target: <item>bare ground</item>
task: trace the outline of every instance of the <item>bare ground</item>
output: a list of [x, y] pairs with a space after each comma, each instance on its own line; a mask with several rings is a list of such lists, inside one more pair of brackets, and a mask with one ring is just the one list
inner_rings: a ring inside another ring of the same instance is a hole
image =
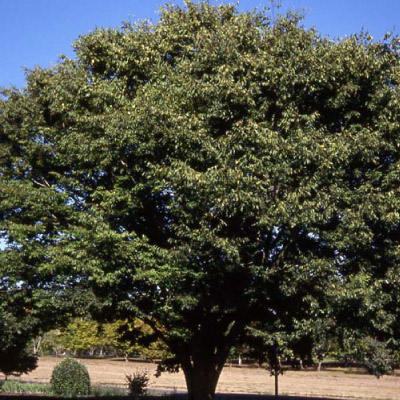
[[[369, 375], [336, 368], [318, 372], [313, 370], [305, 371], [287, 371], [284, 375], [279, 377], [280, 394], [298, 396], [335, 397], [352, 398], [366, 400], [400, 400], [400, 376], [391, 375], [383, 377], [379, 380]], [[128, 362], [113, 360], [105, 360], [83, 359], [81, 362], [87, 366], [93, 385], [125, 385], [125, 375], [138, 371], [147, 371], [150, 377], [149, 388], [164, 391], [185, 391], [186, 387], [182, 372], [173, 374], [166, 373], [157, 379], [154, 375], [157, 364], [138, 362]], [[217, 389], [218, 392], [225, 393], [260, 394], [273, 394], [274, 388], [274, 380], [265, 369], [246, 367], [224, 367]], [[17, 379], [32, 382], [49, 382], [53, 367], [62, 359], [53, 357], [42, 357], [36, 370]]]

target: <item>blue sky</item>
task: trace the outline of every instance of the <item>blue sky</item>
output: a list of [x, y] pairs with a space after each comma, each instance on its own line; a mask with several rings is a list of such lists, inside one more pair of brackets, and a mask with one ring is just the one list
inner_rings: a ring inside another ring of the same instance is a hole
[[[97, 27], [118, 27], [123, 20], [148, 19], [157, 21], [157, 9], [166, 2], [157, 0], [0, 0], [0, 86], [15, 85], [19, 87], [24, 86], [24, 76], [23, 67], [31, 68], [37, 65], [46, 67], [56, 62], [60, 54], [73, 55], [71, 45], [79, 35], [87, 33]], [[305, 26], [315, 26], [321, 33], [334, 37], [343, 36], [360, 31], [364, 27], [378, 40], [386, 31], [394, 29], [400, 34], [400, 0], [283, 0], [284, 8], [300, 8], [306, 11]], [[268, 1], [250, 0], [241, 0], [238, 7], [243, 10], [250, 10], [258, 6], [269, 5]], [[175, 4], [182, 4], [182, 0], [176, 0]]]

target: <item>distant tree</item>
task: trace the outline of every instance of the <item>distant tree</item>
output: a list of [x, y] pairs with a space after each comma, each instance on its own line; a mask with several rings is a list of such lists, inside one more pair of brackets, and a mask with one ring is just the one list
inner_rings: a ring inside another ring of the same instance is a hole
[[357, 355], [358, 360], [362, 362], [368, 371], [370, 373], [376, 376], [378, 379], [382, 376], [391, 372], [392, 372], [395, 362], [393, 355], [393, 353], [386, 343], [382, 342], [370, 337], [365, 337], [361, 343], [359, 343]]
[[62, 336], [64, 344], [65, 349], [70, 351], [76, 355], [79, 356], [86, 354], [93, 356], [96, 347], [99, 343], [99, 326], [95, 321], [91, 320], [86, 320], [81, 318], [77, 318], [72, 321], [65, 329]]
[[385, 341], [363, 334], [359, 332], [345, 331], [339, 346], [337, 357], [347, 362], [355, 362], [365, 367], [368, 372], [378, 378], [393, 371], [397, 361], [395, 352], [391, 341]]
[[157, 23], [126, 24], [119, 29], [100, 29], [81, 37], [75, 45], [76, 60], [64, 58], [51, 69], [36, 68], [28, 73], [26, 88], [5, 90], [0, 106], [0, 232], [7, 245], [0, 263], [2, 275], [15, 276], [14, 285], [59, 296], [65, 289], [88, 285], [103, 302], [98, 311], [115, 319], [142, 319], [174, 354], [159, 369], [184, 369], [190, 400], [211, 399], [231, 348], [242, 341], [248, 326], [258, 324], [267, 330], [293, 334], [301, 324], [321, 318], [331, 309], [336, 322], [353, 326], [371, 336], [398, 336], [400, 272], [400, 209], [399, 182], [400, 143], [399, 40], [391, 37], [376, 43], [363, 33], [335, 42], [301, 26], [297, 14], [271, 20], [266, 12], [240, 13], [234, 6], [187, 2], [185, 6], [165, 6]]
[[98, 324], [97, 341], [97, 346], [109, 349], [124, 357], [127, 362], [130, 356], [135, 355], [145, 359], [153, 359], [160, 360], [165, 358], [170, 354], [164, 342], [159, 339], [152, 328], [144, 322], [137, 318], [132, 321], [122, 320], [118, 320], [111, 323]]
[[43, 354], [54, 354], [57, 356], [61, 354], [65, 351], [65, 343], [63, 335], [60, 329], [53, 329], [45, 333], [41, 336], [43, 337], [41, 344], [41, 350]]
[[166, 345], [159, 339], [157, 340], [151, 327], [142, 321], [136, 319], [132, 322], [120, 320], [115, 321], [111, 323], [100, 323], [86, 316], [73, 319], [61, 330], [52, 330], [44, 334], [42, 338], [42, 345], [49, 351], [55, 351], [66, 350], [77, 356], [93, 356], [96, 354], [103, 357], [105, 351], [111, 352], [118, 355], [122, 355], [128, 361], [130, 355], [137, 355], [143, 358], [160, 360], [164, 358], [169, 354]]
[[139, 319], [135, 319], [134, 321], [118, 321], [113, 324], [108, 324], [104, 326], [106, 328], [111, 325], [114, 329], [114, 346], [117, 351], [123, 354], [126, 360], [129, 354], [134, 354], [139, 355], [143, 358], [153, 360], [162, 360], [167, 358], [170, 354], [169, 350], [165, 343], [161, 340], [152, 328], [145, 322]]

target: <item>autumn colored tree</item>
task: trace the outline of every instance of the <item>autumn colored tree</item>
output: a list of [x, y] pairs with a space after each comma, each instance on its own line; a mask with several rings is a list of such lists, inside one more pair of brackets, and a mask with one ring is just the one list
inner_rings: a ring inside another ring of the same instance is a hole
[[267, 12], [239, 12], [234, 6], [187, 2], [184, 7], [166, 5], [156, 23], [127, 24], [118, 29], [98, 29], [75, 42], [76, 60], [63, 58], [54, 67], [29, 71], [24, 90], [7, 89], [0, 104], [0, 232], [7, 245], [0, 268], [19, 285], [56, 294], [67, 288], [90, 286], [103, 303], [100, 311], [119, 319], [137, 317], [149, 324], [175, 356], [165, 361], [164, 368], [183, 368], [190, 400], [204, 400], [212, 397], [230, 348], [240, 341], [250, 324], [293, 332], [302, 324], [310, 324], [327, 314], [337, 322], [358, 326], [373, 337], [398, 335], [399, 251], [400, 225], [399, 42], [396, 37], [377, 42], [363, 34], [336, 41], [323, 37], [313, 29], [304, 29], [297, 14], [271, 20]]
[[93, 357], [97, 351], [97, 356], [103, 356], [108, 351], [123, 357], [128, 361], [130, 355], [137, 355], [143, 358], [160, 360], [168, 356], [168, 350], [165, 345], [160, 339], [156, 340], [154, 332], [150, 326], [137, 318], [133, 321], [119, 320], [109, 323], [100, 323], [86, 316], [76, 318], [71, 321], [61, 330], [52, 330], [44, 335], [42, 343], [45, 348], [51, 351], [67, 350], [75, 355], [82, 356], [89, 355]]

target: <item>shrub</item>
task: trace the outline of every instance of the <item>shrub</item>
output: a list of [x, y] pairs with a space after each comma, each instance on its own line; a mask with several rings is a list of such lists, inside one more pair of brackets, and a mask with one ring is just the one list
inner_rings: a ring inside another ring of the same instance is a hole
[[66, 358], [54, 368], [50, 383], [52, 392], [56, 395], [70, 397], [90, 394], [90, 378], [86, 367], [82, 364], [70, 358]]
[[147, 388], [149, 379], [147, 371], [138, 372], [138, 371], [133, 374], [130, 375], [126, 375], [126, 379], [128, 383], [128, 386], [129, 394], [134, 397], [143, 396], [147, 394]]

